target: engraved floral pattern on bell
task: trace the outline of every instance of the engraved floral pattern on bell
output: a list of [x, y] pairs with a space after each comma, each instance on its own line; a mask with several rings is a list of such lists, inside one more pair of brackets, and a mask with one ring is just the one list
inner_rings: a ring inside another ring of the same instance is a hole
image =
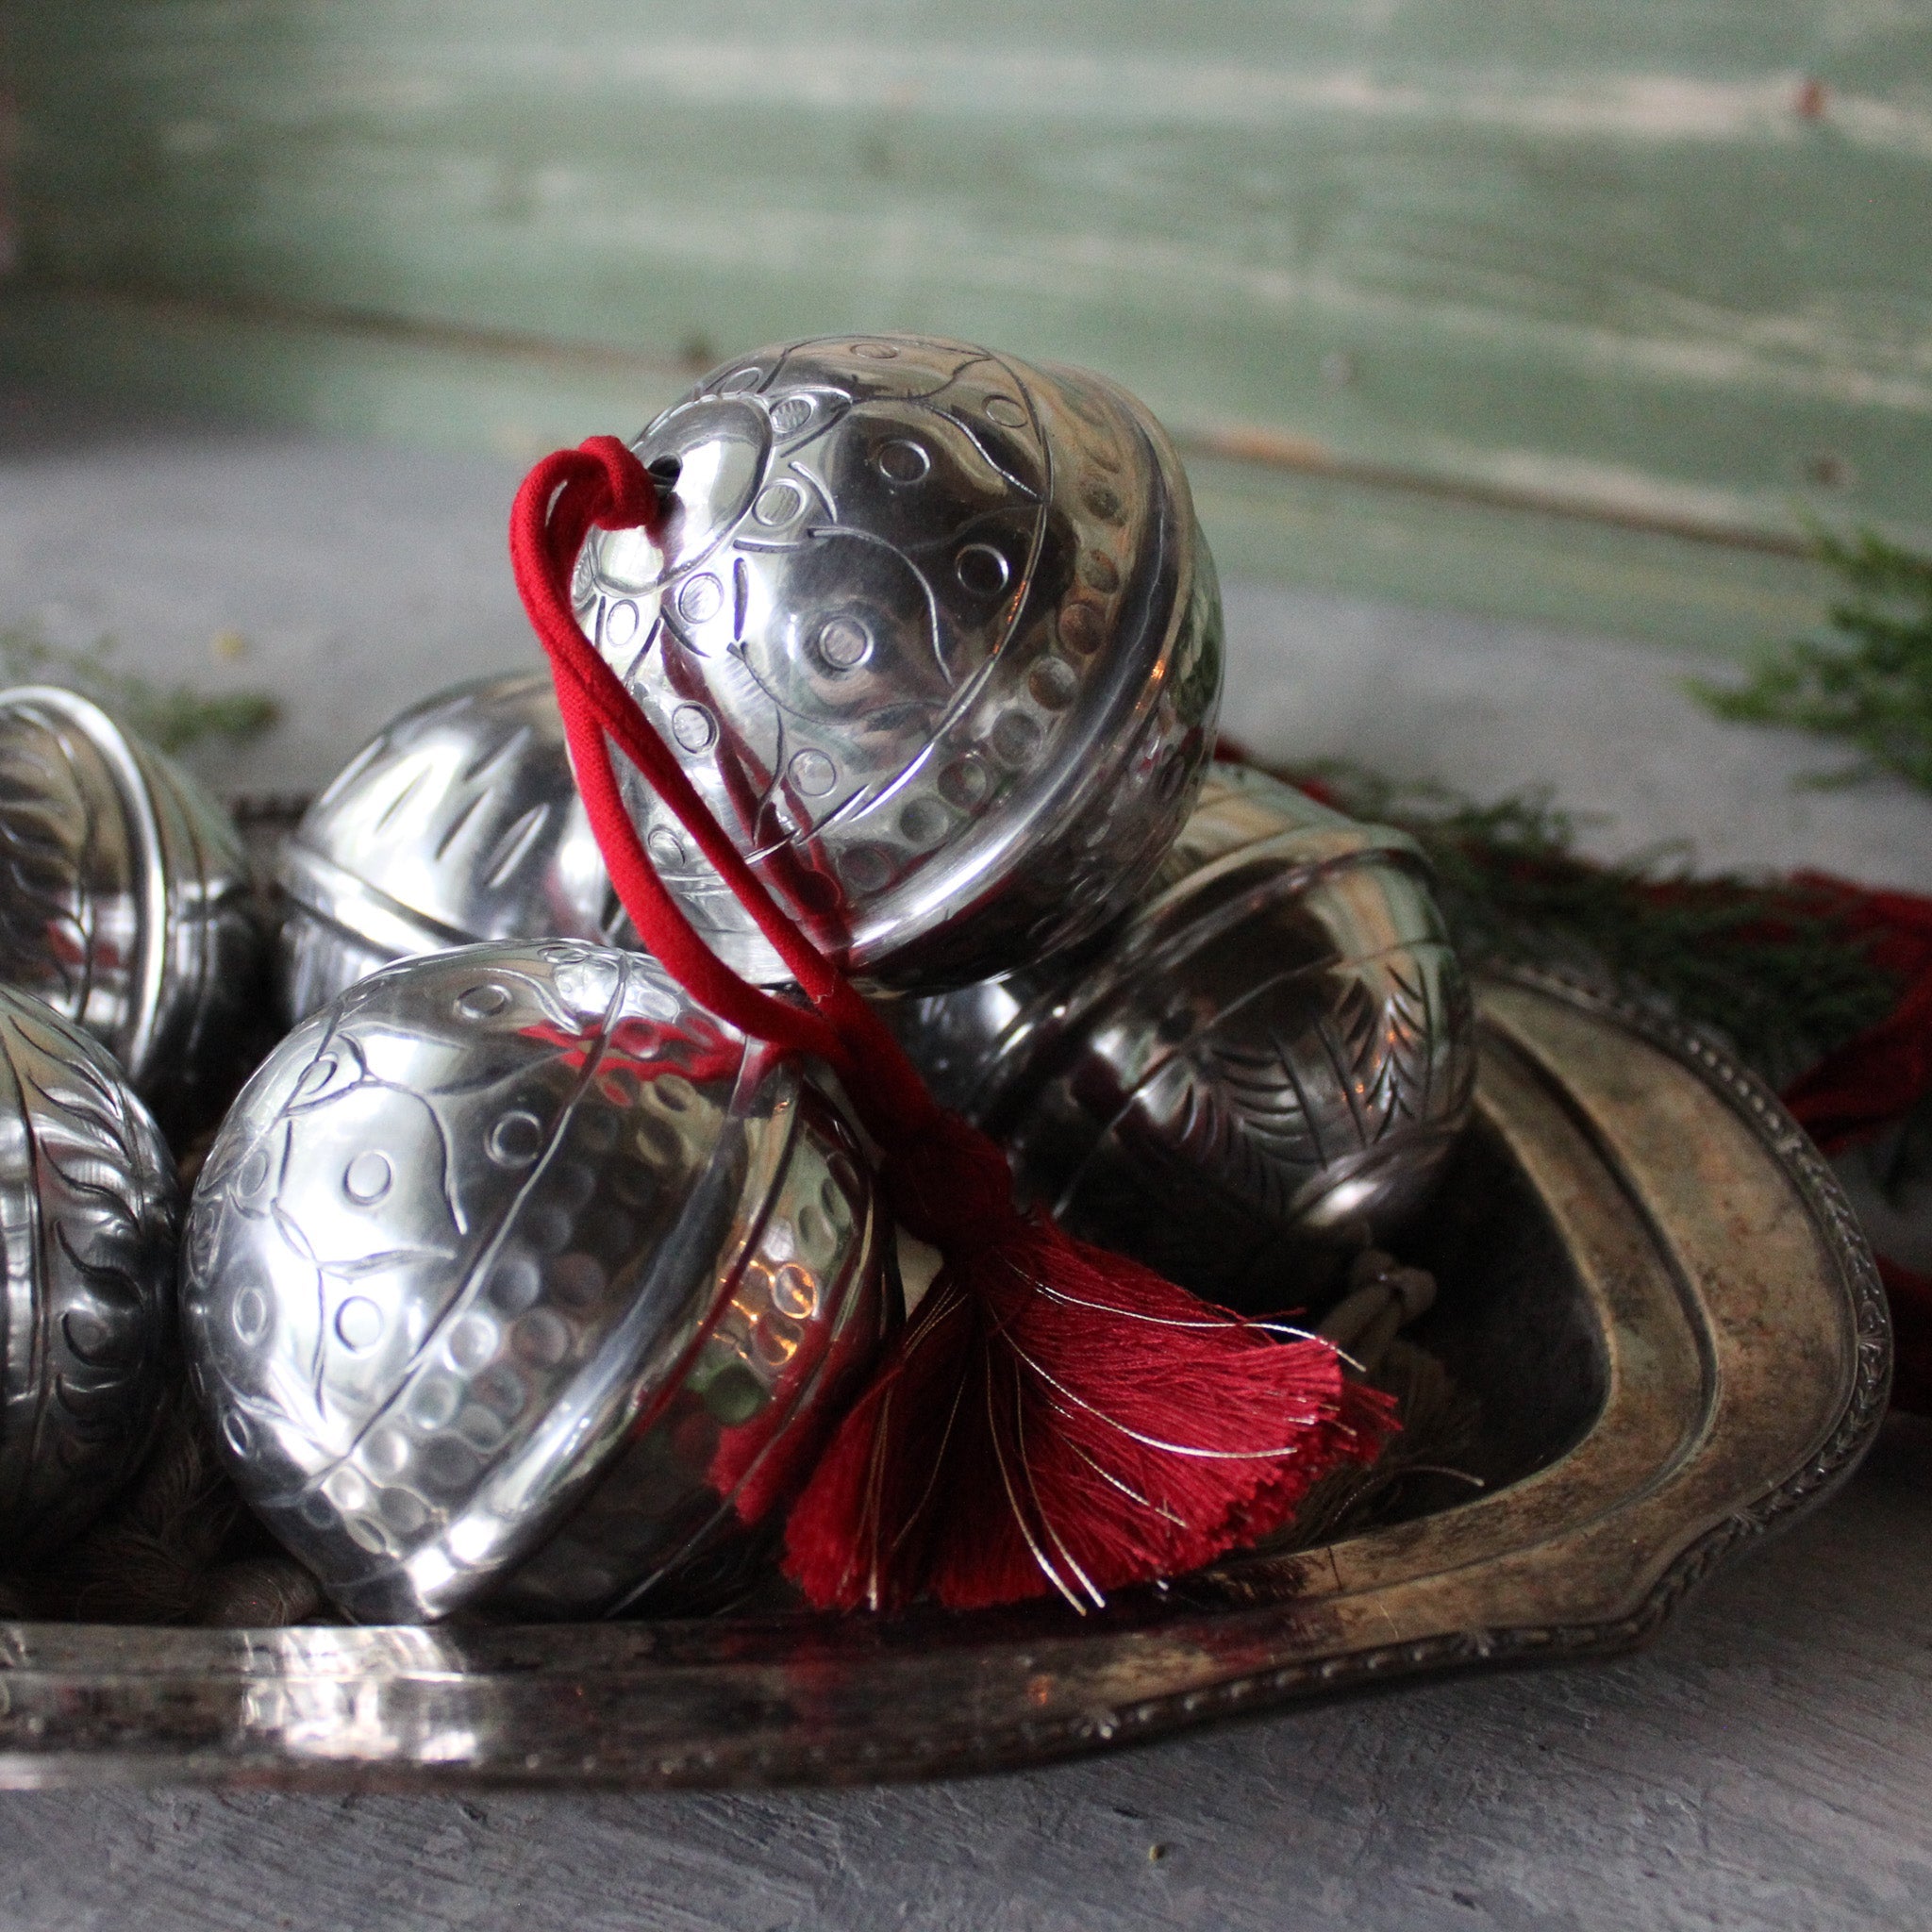
[[4, 1267], [5, 1346], [0, 1368], [0, 1530], [11, 1551], [52, 1545], [76, 1535], [139, 1465], [166, 1396], [174, 1325], [177, 1194], [174, 1164], [155, 1124], [108, 1054], [91, 1037], [30, 995], [0, 988], [0, 1267]]
[[897, 1030], [941, 1099], [964, 1110], [1007, 1145], [1023, 1191], [1050, 1203], [1071, 1232], [1132, 1255], [1207, 1296], [1257, 1310], [1301, 1305], [1322, 1292], [1332, 1256], [1395, 1232], [1424, 1199], [1472, 1105], [1474, 1067], [1471, 996], [1430, 891], [1427, 863], [1407, 835], [1354, 822], [1260, 773], [1218, 764], [1147, 899], [1119, 927], [1077, 958], [888, 1008]]
[[530, 673], [472, 680], [414, 705], [385, 726], [315, 800], [279, 857], [278, 875], [289, 908], [280, 935], [279, 989], [284, 1016], [292, 1024], [390, 961], [478, 941], [550, 937], [602, 939], [612, 905], [608, 874], [576, 790], [553, 689], [545, 674]]
[[250, 913], [246, 857], [228, 817], [184, 771], [87, 699], [53, 687], [19, 687], [0, 694], [0, 981], [35, 994], [109, 1048], [141, 1095], [172, 1132], [192, 1132], [225, 1103], [241, 1074], [233, 1060], [258, 1000], [262, 941]]
[[[1178, 458], [1148, 411], [1104, 379], [933, 338], [834, 338], [762, 350], [711, 375], [634, 442], [667, 503], [662, 527], [593, 533], [574, 586], [579, 622], [686, 764], [705, 799], [779, 898], [848, 969], [894, 987], [950, 985], [1074, 944], [1131, 903], [1184, 820], [1212, 740], [1222, 673], [1219, 593]], [[714, 948], [737, 969], [767, 981], [785, 976], [774, 955], [670, 814], [637, 782], [626, 793], [654, 860]]]
[[244, 1496], [342, 1607], [362, 1619], [424, 1620], [480, 1602], [540, 1617], [597, 1614], [723, 1580], [758, 1553], [757, 1537], [880, 1340], [892, 1306], [869, 1170], [837, 1107], [799, 1068], [694, 1009], [653, 960], [576, 942], [468, 947], [396, 964], [363, 981], [296, 1028], [248, 1086], [216, 1141], [194, 1194], [184, 1250], [184, 1313], [191, 1371]]

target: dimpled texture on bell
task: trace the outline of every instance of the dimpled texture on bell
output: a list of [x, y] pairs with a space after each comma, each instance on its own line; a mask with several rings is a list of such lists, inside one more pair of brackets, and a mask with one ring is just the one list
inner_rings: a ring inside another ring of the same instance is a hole
[[1423, 1202], [1471, 1108], [1474, 1072], [1472, 1001], [1431, 893], [1426, 861], [1407, 835], [1353, 822], [1259, 773], [1217, 764], [1146, 902], [1079, 960], [892, 1007], [894, 1025], [941, 1099], [964, 1110], [1007, 1145], [1024, 1193], [1050, 1202], [1071, 1232], [1138, 1257], [1198, 1292], [1255, 1311], [1299, 1305], [1338, 1250], [1394, 1234]]
[[132, 1474], [150, 1440], [168, 1389], [174, 1328], [177, 1193], [174, 1163], [155, 1124], [106, 1050], [35, 997], [0, 989], [0, 1246], [4, 1246], [5, 1341], [0, 1374], [0, 1529], [10, 1551], [50, 1546], [75, 1535]]
[[[947, 341], [897, 336], [827, 339], [769, 349], [727, 364], [650, 425], [632, 447], [658, 477], [668, 513], [661, 529], [595, 532], [581, 557], [574, 592], [579, 623], [683, 760], [691, 778], [775, 895], [848, 970], [900, 990], [952, 986], [1054, 953], [1097, 931], [1134, 900], [1184, 821], [1211, 744], [1223, 677], [1220, 595], [1181, 465], [1162, 429], [1137, 401], [1102, 378]], [[770, 983], [785, 976], [774, 955], [673, 818], [639, 782], [625, 792], [653, 860], [713, 947], [741, 973]]]
[[561, 941], [473, 946], [396, 964], [361, 982], [287, 1038], [233, 1108], [197, 1184], [184, 1246], [184, 1318], [191, 1375], [243, 1495], [345, 1610], [364, 1620], [425, 1621], [479, 1602], [551, 1617], [606, 1612], [735, 1546], [732, 1498], [762, 1483], [835, 1407], [882, 1336], [887, 1296], [870, 1175], [838, 1110], [796, 1066], [696, 1011], [651, 958]]
[[544, 937], [602, 939], [611, 898], [607, 873], [573, 777], [561, 720], [548, 675], [540, 672], [470, 681], [409, 708], [376, 735], [317, 798], [282, 851], [277, 874], [290, 908], [281, 931], [278, 980], [283, 1017], [291, 1025], [386, 963], [470, 942]]
[[221, 1108], [239, 1074], [231, 1062], [260, 993], [261, 937], [250, 910], [246, 856], [227, 815], [180, 768], [87, 700], [61, 689], [22, 686], [0, 696], [0, 981], [34, 993], [112, 1051], [141, 1095], [173, 1132], [192, 1131]]

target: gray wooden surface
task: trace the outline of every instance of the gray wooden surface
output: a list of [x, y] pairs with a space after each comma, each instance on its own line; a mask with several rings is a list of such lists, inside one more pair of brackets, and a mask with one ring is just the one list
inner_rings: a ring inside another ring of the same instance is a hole
[[664, 1932], [1004, 1932], [1468, 1928], [1912, 1927], [1932, 1924], [1932, 1428], [1895, 1424], [1846, 1496], [1710, 1587], [1652, 1653], [1623, 1662], [1401, 1690], [1031, 1774], [916, 1789], [747, 1795], [321, 1799], [253, 1793], [39, 1793], [0, 1796], [0, 1925], [255, 1932], [276, 1927]]
[[[312, 1799], [185, 1791], [0, 1796], [0, 1927], [586, 1927], [864, 1932], [874, 1928], [1674, 1927], [1932, 1926], [1932, 1426], [1898, 1422], [1842, 1499], [1707, 1589], [1650, 1654], [1619, 1663], [1408, 1689], [1032, 1774], [912, 1790], [765, 1795]], [[498, 534], [515, 469], [485, 461], [96, 422], [21, 398], [0, 399], [0, 626], [29, 621], [72, 642], [117, 631], [125, 661], [156, 675], [275, 685], [291, 702], [278, 736], [205, 768], [221, 784], [312, 785], [402, 700], [472, 671], [527, 660]], [[1794, 794], [1790, 776], [1821, 761], [1817, 749], [1707, 723], [1675, 691], [1686, 663], [1650, 648], [1236, 586], [1229, 726], [1270, 751], [1355, 756], [1489, 793], [1539, 778], [1606, 820], [1591, 835], [1611, 849], [1693, 828], [1707, 859], [1746, 865], [1827, 864], [1876, 880], [1932, 887], [1932, 804], [1898, 790]], [[228, 631], [247, 641], [239, 660], [210, 649]]]

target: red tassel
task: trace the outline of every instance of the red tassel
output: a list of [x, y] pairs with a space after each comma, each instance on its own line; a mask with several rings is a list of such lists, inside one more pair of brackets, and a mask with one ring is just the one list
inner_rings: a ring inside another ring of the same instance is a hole
[[1048, 1219], [1024, 1220], [1012, 1211], [1009, 1170], [996, 1146], [954, 1116], [945, 1116], [911, 1158], [891, 1163], [893, 1204], [909, 1230], [948, 1251], [948, 1259], [873, 1386], [848, 1416], [788, 1524], [787, 1570], [819, 1607], [896, 1608], [926, 1590], [952, 1608], [982, 1607], [1057, 1589], [1078, 1607], [1101, 1604], [1106, 1591], [1191, 1570], [1287, 1521], [1315, 1481], [1347, 1460], [1373, 1460], [1394, 1425], [1387, 1398], [1345, 1379], [1336, 1351], [1321, 1341], [1275, 1341], [1264, 1327], [1211, 1307], [1135, 1263], [1071, 1240]]
[[[741, 1031], [829, 1062], [883, 1155], [881, 1184], [898, 1222], [946, 1257], [924, 1303], [819, 1461], [787, 1524], [787, 1567], [817, 1607], [896, 1607], [928, 1591], [952, 1607], [985, 1607], [1057, 1590], [1076, 1605], [1102, 1602], [1105, 1591], [1189, 1570], [1285, 1524], [1313, 1483], [1342, 1463], [1372, 1461], [1395, 1424], [1387, 1402], [1345, 1380], [1335, 1350], [1312, 1337], [1282, 1343], [1263, 1325], [1211, 1307], [1138, 1265], [1071, 1240], [1049, 1220], [1018, 1213], [1004, 1156], [983, 1134], [938, 1108], [914, 1067], [854, 989], [782, 911], [572, 616], [567, 585], [591, 527], [654, 526], [660, 511], [649, 474], [615, 439], [598, 438], [540, 462], [519, 491], [509, 532], [518, 589], [551, 661], [578, 782], [616, 889], [644, 942], [693, 998]], [[613, 742], [656, 790], [771, 941], [810, 1003], [805, 1007], [748, 985], [710, 954], [656, 874], [623, 803], [610, 757]]]
[[1783, 1097], [1795, 1117], [1828, 1152], [1836, 1152], [1900, 1120], [1932, 1091], [1932, 899], [1901, 892], [1874, 891], [1819, 874], [1799, 874], [1793, 888], [1839, 907], [1850, 933], [1867, 939], [1874, 963], [1907, 982], [1898, 1003], [1886, 1019], [1844, 1043], [1787, 1088]]

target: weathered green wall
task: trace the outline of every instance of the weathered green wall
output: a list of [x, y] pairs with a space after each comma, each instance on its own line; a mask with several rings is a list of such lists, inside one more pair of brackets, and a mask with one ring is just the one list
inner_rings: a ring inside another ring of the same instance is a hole
[[24, 371], [328, 426], [517, 447], [640, 420], [697, 364], [762, 339], [863, 325], [924, 326], [1105, 367], [1141, 391], [1191, 442], [1212, 532], [1235, 563], [1281, 575], [1734, 644], [1805, 620], [1813, 580], [1789, 554], [1796, 507], [1932, 531], [1932, 8], [1868, 0], [691, 0], [678, 7], [605, 0], [13, 0], [0, 9], [19, 120], [20, 270], [0, 313], [0, 345]]

